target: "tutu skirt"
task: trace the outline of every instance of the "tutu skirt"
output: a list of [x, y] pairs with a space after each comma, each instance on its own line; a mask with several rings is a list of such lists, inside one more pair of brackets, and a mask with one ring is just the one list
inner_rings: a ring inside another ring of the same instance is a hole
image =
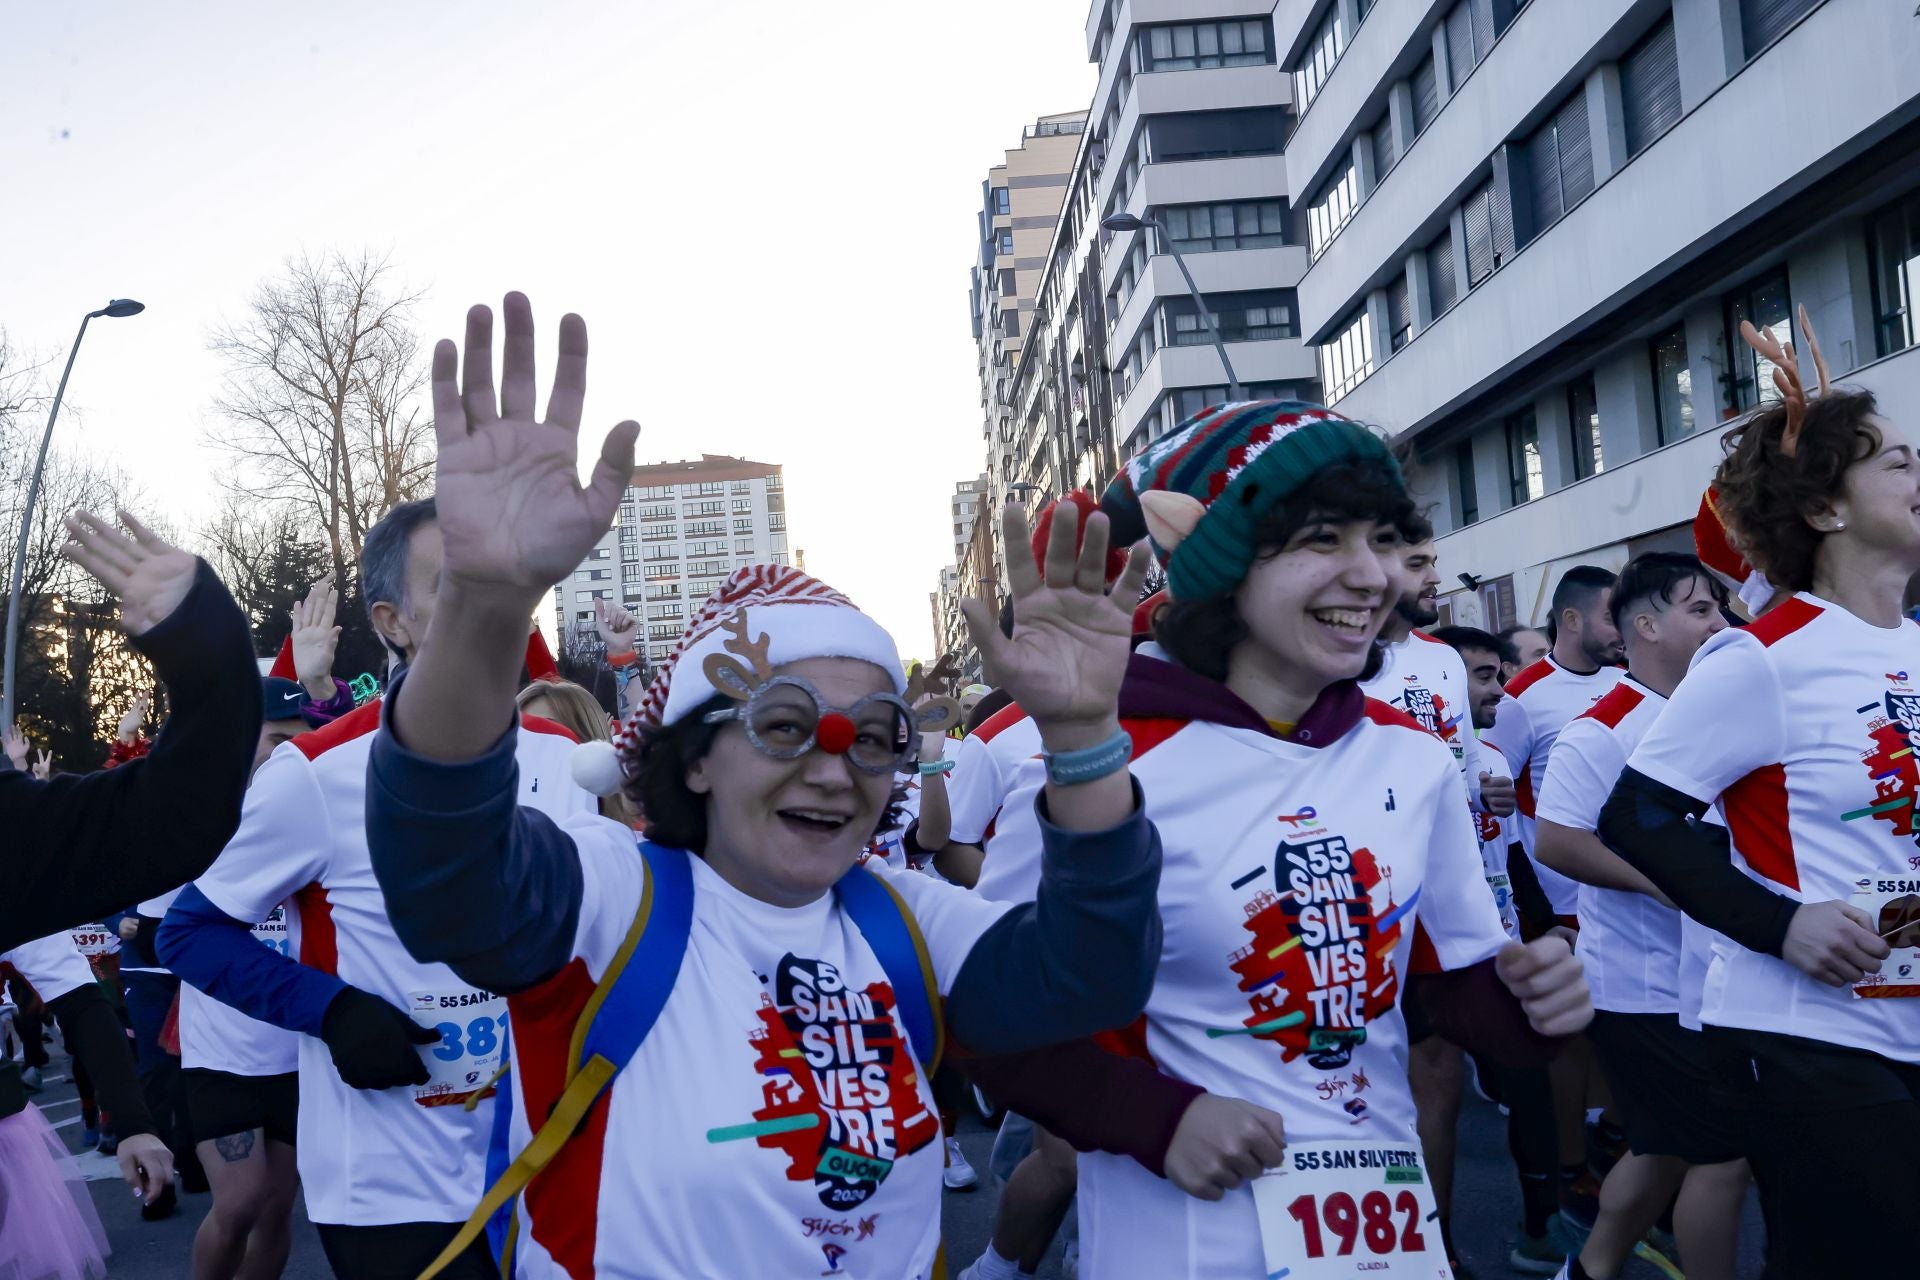
[[29, 1104], [23, 1111], [0, 1120], [0, 1280], [96, 1280], [107, 1275], [105, 1260], [109, 1245], [78, 1166], [36, 1106]]

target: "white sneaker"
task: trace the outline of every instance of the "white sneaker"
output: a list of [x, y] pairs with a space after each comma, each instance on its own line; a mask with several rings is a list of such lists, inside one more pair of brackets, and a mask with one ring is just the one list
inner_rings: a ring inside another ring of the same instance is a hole
[[978, 1174], [967, 1160], [957, 1140], [952, 1138], [946, 1138], [945, 1145], [947, 1164], [942, 1177], [946, 1189], [959, 1191], [970, 1190], [978, 1185]]
[[37, 1093], [43, 1090], [43, 1079], [41, 1071], [38, 1067], [26, 1067], [20, 1073], [20, 1079], [26, 1091], [30, 1093]]

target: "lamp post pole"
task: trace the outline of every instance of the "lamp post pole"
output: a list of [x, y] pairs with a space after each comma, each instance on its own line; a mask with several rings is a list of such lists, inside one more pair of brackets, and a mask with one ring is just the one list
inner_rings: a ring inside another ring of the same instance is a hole
[[0, 690], [0, 733], [12, 730], [16, 705], [16, 674], [24, 569], [32, 528], [32, 521], [51, 438], [66, 386], [90, 320], [100, 316], [122, 317], [138, 314], [144, 305], [127, 299], [114, 299], [106, 307], [86, 314], [71, 349], [53, 400], [22, 510], [9, 592], [4, 655], [3, 686]]
[[1131, 214], [1119, 213], [1102, 220], [1102, 227], [1110, 231], [1157, 230], [1162, 244], [1173, 259], [1183, 277], [1200, 318], [1210, 335], [1228, 381], [1228, 401], [1243, 400], [1243, 392], [1226, 350], [1222, 331], [1199, 291], [1187, 266], [1164, 223], [1157, 217], [1142, 218]]

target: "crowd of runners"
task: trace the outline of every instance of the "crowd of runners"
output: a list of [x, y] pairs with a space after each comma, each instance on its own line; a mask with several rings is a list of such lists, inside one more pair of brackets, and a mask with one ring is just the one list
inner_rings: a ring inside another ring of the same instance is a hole
[[[738, 569], [644, 682], [630, 614], [600, 607], [606, 666], [594, 691], [562, 680], [528, 619], [615, 519], [639, 428], [615, 427], [583, 487], [575, 477], [588, 345], [580, 318], [565, 317], [543, 418], [528, 300], [506, 297], [495, 390], [495, 315], [483, 306], [433, 356], [436, 497], [393, 507], [365, 537], [358, 580], [392, 662], [377, 696], [332, 675], [337, 587], [315, 583], [269, 676], [260, 677], [243, 617], [214, 573], [137, 522], [74, 516], [68, 554], [120, 599], [126, 632], [166, 686], [164, 723], [134, 705], [101, 772], [74, 776], [13, 736], [0, 777], [9, 848], [0, 915], [8, 1060], [0, 1066], [0, 1277], [69, 1280], [106, 1275], [106, 1240], [65, 1143], [32, 1104], [56, 1027], [82, 1091], [81, 1144], [114, 1156], [152, 1218], [210, 1194], [183, 1276], [269, 1280], [285, 1268], [301, 1202], [338, 1277], [1011, 1277], [1032, 1273], [1062, 1231], [1082, 1277], [1468, 1276], [1453, 1245], [1455, 1134], [1466, 1090], [1500, 1104], [1513, 1163], [1512, 1238], [1502, 1270], [1608, 1280], [1637, 1252], [1692, 1280], [1734, 1280], [1742, 1213], [1758, 1200], [1769, 1278], [1902, 1276], [1920, 1266], [1920, 769], [1920, 627], [1906, 615], [1920, 560], [1920, 466], [1888, 410], [1759, 331], [1781, 394], [1730, 429], [1688, 553], [1564, 568], [1540, 626], [1441, 625], [1435, 535], [1381, 432], [1295, 401], [1214, 405], [1130, 459], [1106, 491], [1004, 512], [1007, 608], [966, 607], [989, 683], [959, 687], [949, 666], [906, 667], [890, 634], [833, 587], [786, 566]], [[972, 1259], [942, 1250], [942, 1194], [976, 1188], [999, 1199], [991, 1245]], [[955, 1106], [972, 1087], [1009, 1109], [984, 1180], [953, 1141]]]

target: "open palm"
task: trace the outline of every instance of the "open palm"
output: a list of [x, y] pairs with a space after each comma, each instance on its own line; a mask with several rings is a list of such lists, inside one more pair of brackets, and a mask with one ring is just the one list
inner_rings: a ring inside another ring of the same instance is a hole
[[468, 311], [463, 367], [452, 341], [442, 340], [434, 351], [432, 383], [437, 441], [436, 503], [448, 577], [493, 591], [524, 594], [530, 604], [551, 585], [570, 573], [611, 525], [631, 471], [638, 423], [622, 422], [607, 435], [588, 485], [577, 483], [578, 432], [585, 387], [587, 336], [583, 320], [569, 313], [560, 323], [559, 357], [545, 421], [536, 420], [535, 335], [530, 306], [524, 294], [508, 293], [503, 303], [505, 335], [501, 386], [497, 401], [492, 380], [492, 312], [480, 305]]
[[1089, 519], [1084, 540], [1076, 554], [1077, 509], [1064, 502], [1055, 511], [1043, 565], [1032, 558], [1025, 509], [1010, 504], [1002, 515], [1015, 624], [1012, 637], [1005, 636], [985, 605], [970, 599], [962, 606], [990, 679], [1006, 690], [1037, 724], [1097, 723], [1113, 718], [1130, 653], [1132, 611], [1144, 584], [1149, 552], [1144, 543], [1134, 548], [1125, 569], [1109, 593], [1104, 577], [1109, 531], [1106, 516], [1097, 513]]

